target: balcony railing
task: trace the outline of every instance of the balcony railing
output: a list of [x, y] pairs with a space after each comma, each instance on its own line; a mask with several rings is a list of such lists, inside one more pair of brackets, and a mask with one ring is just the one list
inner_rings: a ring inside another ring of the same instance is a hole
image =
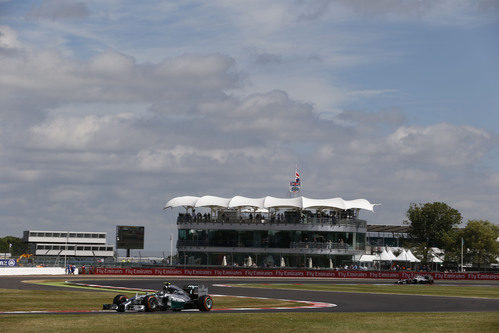
[[306, 216], [299, 218], [292, 216], [285, 216], [276, 218], [274, 217], [268, 218], [261, 216], [252, 217], [252, 218], [247, 217], [223, 216], [213, 217], [207, 214], [203, 215], [199, 214], [194, 216], [190, 214], [180, 214], [177, 218], [177, 224], [194, 223], [210, 223], [233, 224], [237, 223], [242, 224], [251, 224], [255, 225], [262, 224], [295, 224], [326, 225], [362, 228], [367, 228], [367, 222], [353, 217], [336, 218], [331, 216], [327, 217], [311, 216]]
[[304, 249], [308, 248], [313, 249], [351, 249], [353, 245], [349, 245], [344, 243], [339, 243], [319, 242], [293, 242], [290, 244], [290, 248], [297, 248]]
[[[209, 244], [209, 240], [177, 240], [177, 247], [224, 247], [243, 248], [247, 247], [256, 248], [278, 248], [301, 249], [335, 250], [353, 250], [353, 245], [344, 243], [322, 242], [291, 242], [288, 247], [284, 247], [264, 241], [260, 242], [256, 242], [246, 243], [234, 241], [220, 241], [215, 244]], [[357, 250], [361, 249], [358, 243]]]

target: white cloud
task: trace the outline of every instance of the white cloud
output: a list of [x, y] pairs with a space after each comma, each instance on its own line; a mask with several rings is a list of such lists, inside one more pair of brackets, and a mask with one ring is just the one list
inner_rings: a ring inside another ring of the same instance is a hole
[[50, 122], [37, 125], [31, 128], [32, 138], [33, 145], [46, 148], [55, 149], [62, 149], [66, 148], [79, 149], [83, 149], [87, 146], [88, 142], [92, 140], [97, 132], [110, 121], [110, 117], [101, 117], [99, 118], [91, 115], [80, 118], [58, 118], [50, 121]]
[[92, 59], [89, 65], [89, 69], [94, 72], [98, 74], [106, 74], [116, 76], [125, 76], [130, 75], [134, 68], [135, 62], [133, 58], [125, 55], [114, 52], [109, 52], [109, 51], [98, 55]]
[[449, 166], [458, 166], [471, 164], [482, 157], [488, 151], [490, 142], [492, 138], [488, 132], [468, 126], [456, 126], [444, 123], [425, 127], [402, 127], [387, 138], [387, 142], [393, 151], [399, 152], [402, 156], [410, 156], [424, 162], [432, 162], [440, 165]]
[[497, 16], [493, 17], [499, 12], [499, 6], [496, 2], [488, 0], [475, 1], [473, 0], [442, 0], [438, 1], [430, 0], [409, 1], [387, 0], [376, 1], [364, 0], [338, 0], [333, 2], [343, 7], [344, 9], [353, 11], [353, 13], [367, 17], [374, 17], [396, 21], [406, 20], [421, 21], [437, 25], [465, 25], [481, 23], [491, 20], [497, 20]]
[[28, 18], [35, 19], [48, 19], [55, 20], [76, 19], [80, 19], [84, 18], [88, 16], [89, 12], [84, 2], [69, 2], [62, 0], [44, 0], [38, 5], [33, 6], [30, 12], [27, 14]]
[[1, 48], [12, 49], [16, 49], [20, 48], [21, 45], [17, 38], [17, 34], [16, 31], [9, 27], [2, 25], [4, 26], [0, 26], [0, 50]]

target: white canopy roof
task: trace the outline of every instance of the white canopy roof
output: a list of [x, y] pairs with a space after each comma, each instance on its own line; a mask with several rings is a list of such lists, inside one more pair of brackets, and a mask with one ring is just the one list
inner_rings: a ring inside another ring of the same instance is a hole
[[229, 208], [250, 207], [258, 209], [263, 209], [264, 207], [264, 202], [265, 198], [249, 198], [241, 196], [234, 196], [230, 201], [228, 207]]
[[312, 199], [304, 197], [302, 197], [302, 205], [303, 209], [313, 208], [317, 209], [318, 208], [335, 208], [346, 209], [345, 206], [345, 202], [344, 200], [340, 198], [324, 199]]
[[268, 196], [265, 199], [264, 204], [265, 208], [275, 208], [279, 207], [286, 208], [302, 208], [302, 197], [288, 198], [279, 198]]
[[203, 196], [196, 201], [195, 207], [218, 207], [227, 208], [231, 199], [213, 196]]
[[242, 207], [265, 208], [277, 208], [320, 209], [335, 208], [344, 210], [354, 208], [372, 211], [376, 204], [371, 204], [366, 199], [344, 200], [340, 197], [328, 199], [313, 199], [304, 197], [286, 198], [279, 198], [268, 196], [261, 198], [249, 198], [241, 196], [236, 196], [232, 198], [225, 198], [213, 196], [204, 196], [200, 197], [190, 196], [183, 196], [174, 198], [168, 201], [164, 208], [171, 208], [183, 206], [186, 207], [206, 207], [237, 208]]
[[195, 207], [196, 203], [199, 199], [199, 197], [191, 196], [180, 196], [182, 197], [177, 197], [170, 200], [165, 207], [165, 208], [172, 207], [183, 207], [181, 206], [188, 207]]
[[[354, 200], [344, 200], [345, 205], [345, 209], [359, 208], [371, 211], [373, 211], [374, 206], [378, 205], [380, 204], [371, 204], [368, 200], [364, 199], [356, 199]], [[338, 198], [342, 200], [344, 199]]]

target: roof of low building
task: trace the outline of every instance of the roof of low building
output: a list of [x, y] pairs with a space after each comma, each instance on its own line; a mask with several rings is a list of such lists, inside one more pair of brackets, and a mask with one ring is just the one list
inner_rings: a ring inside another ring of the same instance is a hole
[[367, 232], [382, 232], [403, 233], [407, 233], [409, 230], [409, 226], [391, 225], [369, 225], [368, 223], [367, 228]]

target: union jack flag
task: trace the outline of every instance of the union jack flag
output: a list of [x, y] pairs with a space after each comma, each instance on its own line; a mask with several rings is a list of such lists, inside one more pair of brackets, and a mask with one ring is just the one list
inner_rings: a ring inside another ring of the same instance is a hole
[[290, 184], [290, 192], [292, 193], [296, 193], [300, 191], [300, 187], [301, 185], [300, 181], [300, 177], [298, 169], [296, 169], [295, 174], [295, 181], [291, 181]]
[[300, 183], [300, 178], [298, 170], [296, 170], [295, 173], [295, 181], [296, 183]]

